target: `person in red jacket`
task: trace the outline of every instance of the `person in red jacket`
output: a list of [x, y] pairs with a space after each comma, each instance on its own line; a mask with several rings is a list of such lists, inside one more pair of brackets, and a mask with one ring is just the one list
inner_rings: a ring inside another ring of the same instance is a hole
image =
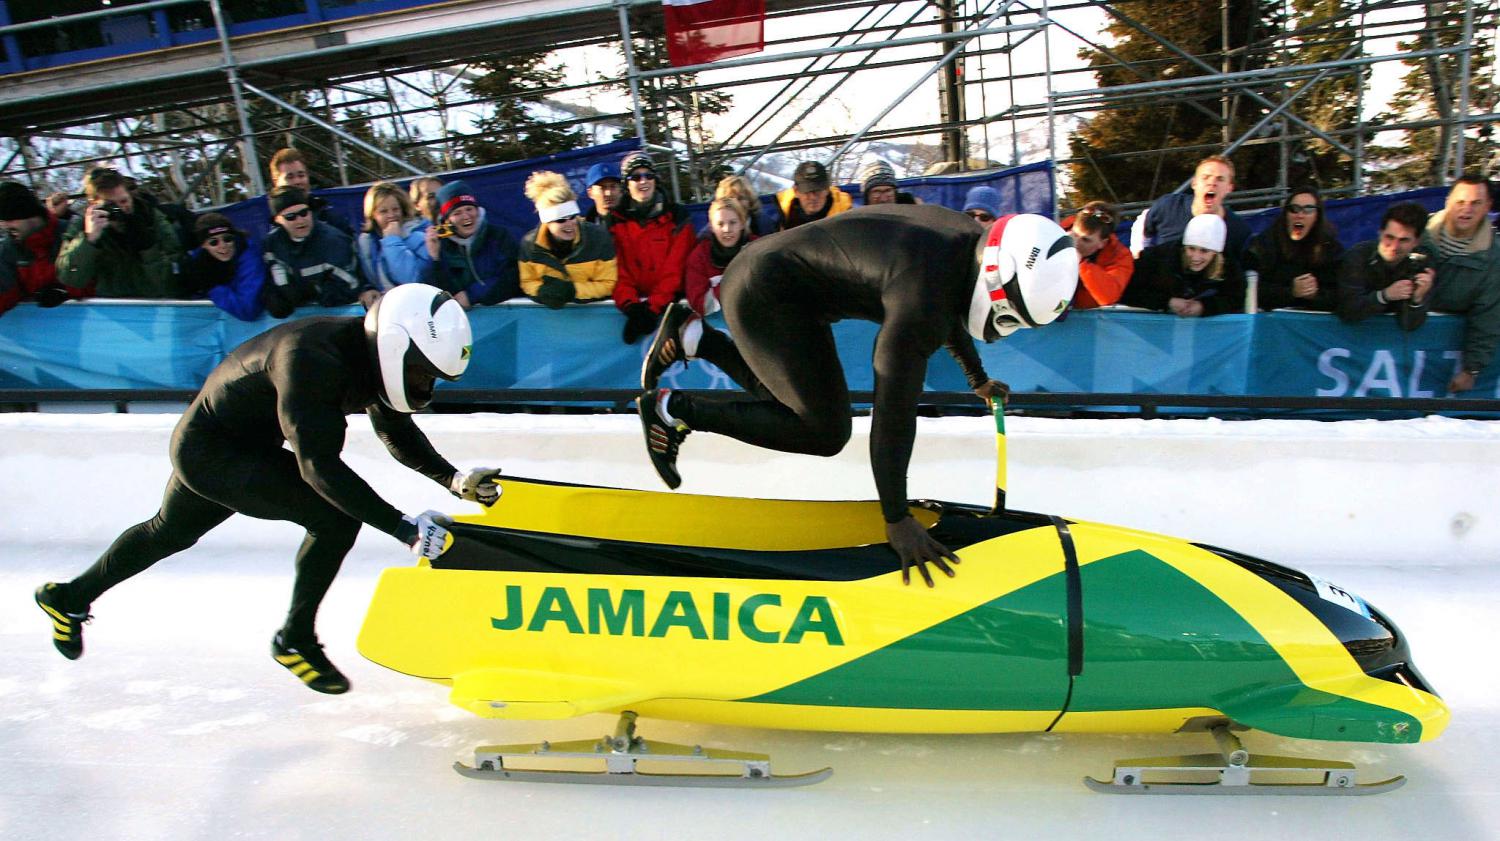
[[698, 315], [706, 316], [720, 310], [718, 285], [725, 269], [745, 244], [757, 238], [750, 231], [746, 209], [738, 199], [726, 196], [714, 200], [708, 209], [709, 228], [699, 238], [687, 261], [684, 277], [687, 302]]
[[1100, 200], [1086, 203], [1074, 216], [1064, 219], [1061, 226], [1072, 235], [1079, 258], [1079, 284], [1072, 303], [1072, 309], [1087, 309], [1112, 305], [1118, 302], [1129, 282], [1134, 270], [1134, 259], [1128, 247], [1122, 244], [1114, 232], [1119, 216], [1110, 205]]
[[57, 220], [30, 189], [18, 182], [0, 182], [0, 314], [22, 301], [35, 301], [42, 307], [56, 306], [71, 297], [76, 298], [87, 297], [89, 289], [70, 290], [58, 282], [55, 262], [60, 249], [62, 229]]
[[618, 278], [613, 294], [613, 300], [626, 319], [621, 339], [629, 345], [654, 332], [664, 309], [681, 295], [685, 262], [696, 241], [689, 214], [660, 191], [654, 163], [646, 153], [638, 151], [627, 155], [621, 162], [621, 175], [627, 185], [627, 192], [611, 213], [610, 232], [614, 238]]

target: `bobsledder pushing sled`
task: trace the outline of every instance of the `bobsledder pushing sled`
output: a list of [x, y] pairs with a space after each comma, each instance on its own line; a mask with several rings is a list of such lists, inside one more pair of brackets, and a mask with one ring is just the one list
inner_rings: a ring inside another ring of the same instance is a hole
[[756, 727], [892, 733], [1212, 733], [1222, 753], [1121, 761], [1098, 790], [1125, 793], [1366, 794], [1399, 787], [1402, 778], [1362, 786], [1349, 764], [1248, 754], [1230, 730], [1249, 728], [1298, 739], [1396, 744], [1427, 742], [1443, 732], [1450, 713], [1413, 665], [1406, 638], [1384, 614], [1353, 594], [1287, 567], [1214, 547], [1122, 528], [1005, 509], [1004, 407], [993, 406], [1000, 455], [995, 507], [938, 502], [914, 503], [911, 515], [962, 559], [962, 574], [934, 589], [901, 586], [899, 561], [884, 543], [875, 502], [813, 502], [682, 495], [505, 478], [503, 502], [480, 515], [456, 517], [452, 548], [435, 559], [383, 572], [358, 640], [361, 653], [387, 668], [451, 686], [450, 701], [482, 717], [538, 720], [604, 713], [620, 716], [615, 733], [597, 742], [482, 747], [464, 774], [490, 779], [657, 785], [792, 785], [818, 781], [828, 773], [775, 778], [765, 757], [651, 743], [635, 736], [636, 716]]

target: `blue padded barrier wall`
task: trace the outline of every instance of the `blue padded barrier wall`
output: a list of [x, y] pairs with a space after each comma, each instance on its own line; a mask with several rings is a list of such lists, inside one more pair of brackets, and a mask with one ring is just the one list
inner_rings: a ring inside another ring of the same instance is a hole
[[[1455, 366], [1463, 329], [1462, 318], [1435, 315], [1419, 330], [1403, 334], [1387, 315], [1349, 326], [1326, 314], [1282, 311], [1191, 320], [1151, 313], [1091, 310], [1073, 313], [1059, 323], [980, 347], [987, 370], [1020, 392], [1066, 392], [1323, 397], [1441, 397]], [[0, 318], [0, 389], [196, 389], [216, 363], [239, 342], [279, 323], [273, 318], [241, 323], [205, 303], [73, 302], [51, 310], [24, 303]], [[460, 385], [469, 389], [631, 389], [637, 387], [645, 341], [627, 347], [620, 342], [621, 316], [610, 303], [598, 303], [551, 311], [527, 301], [476, 309], [470, 313], [475, 335], [474, 361]], [[874, 386], [870, 363], [876, 324], [845, 320], [833, 326], [851, 390], [869, 390]], [[702, 362], [668, 372], [664, 383], [679, 388], [732, 388], [730, 381]], [[968, 390], [956, 364], [940, 350], [929, 367], [928, 391], [960, 392]], [[1496, 376], [1500, 366], [1492, 364], [1466, 398], [1500, 398]], [[297, 316], [361, 313], [359, 307], [299, 310]]]

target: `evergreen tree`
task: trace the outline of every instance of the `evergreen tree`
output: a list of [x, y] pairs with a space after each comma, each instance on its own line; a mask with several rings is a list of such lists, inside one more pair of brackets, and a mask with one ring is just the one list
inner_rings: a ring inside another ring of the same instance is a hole
[[[1100, 111], [1069, 138], [1071, 157], [1085, 159], [1070, 166], [1072, 189], [1069, 199], [1075, 205], [1094, 198], [1121, 202], [1148, 201], [1173, 189], [1191, 177], [1197, 160], [1225, 146], [1225, 127], [1207, 113], [1222, 115], [1219, 91], [1185, 97], [1163, 92], [1146, 104], [1127, 104]], [[1219, 0], [1180, 0], [1171, 3], [1129, 4], [1127, 13], [1143, 26], [1218, 70], [1225, 47]], [[1115, 40], [1110, 49], [1154, 80], [1181, 79], [1210, 73], [1127, 24], [1114, 19], [1105, 29]], [[1265, 0], [1229, 0], [1228, 49], [1236, 50], [1266, 36], [1277, 23], [1276, 4]], [[1263, 145], [1244, 147], [1233, 155], [1237, 168], [1237, 190], [1274, 185], [1278, 170], [1274, 149]], [[1080, 54], [1094, 67], [1100, 88], [1142, 82], [1142, 78], [1104, 55], [1087, 49]], [[1249, 97], [1230, 93], [1228, 137], [1233, 140], [1267, 110]], [[1265, 52], [1232, 52], [1230, 70], [1246, 70], [1266, 66]], [[1116, 158], [1111, 156], [1144, 150], [1164, 150], [1156, 154]]]
[[[1374, 187], [1391, 191], [1446, 184], [1455, 159], [1457, 126], [1449, 125], [1401, 130], [1397, 141], [1389, 133], [1375, 137], [1380, 145], [1367, 150], [1372, 161], [1370, 179]], [[1457, 118], [1460, 108], [1461, 54], [1403, 60], [1410, 68], [1387, 110], [1376, 119], [1383, 123]], [[1500, 92], [1494, 79], [1494, 58], [1497, 11], [1493, 3], [1475, 3], [1469, 82], [1469, 114], [1493, 113], [1500, 104]], [[1398, 45], [1402, 51], [1431, 50], [1462, 44], [1465, 1], [1426, 2], [1427, 23], [1419, 35]], [[1479, 169], [1496, 156], [1498, 147], [1488, 126], [1470, 128], [1465, 135], [1465, 169]]]
[[[1358, 31], [1351, 13], [1360, 7], [1358, 0], [1294, 0], [1292, 21], [1294, 45], [1286, 59], [1286, 64], [1301, 65], [1356, 58], [1363, 54], [1362, 50], [1350, 51], [1357, 43]], [[1333, 71], [1313, 88], [1301, 94], [1290, 110], [1307, 123], [1339, 140], [1352, 149], [1356, 142], [1351, 135], [1340, 136], [1335, 133], [1352, 127], [1359, 123], [1358, 96], [1362, 81], [1360, 68]], [[1309, 183], [1328, 189], [1353, 183], [1353, 159], [1323, 139], [1312, 136], [1304, 145], [1287, 150], [1290, 158], [1288, 188]], [[1287, 129], [1290, 134], [1301, 134], [1306, 130], [1293, 123]], [[1296, 93], [1309, 82], [1302, 82], [1288, 91], [1288, 95]]]
[[510, 56], [478, 64], [487, 72], [481, 77], [466, 84], [466, 88], [472, 95], [489, 100], [494, 109], [491, 115], [474, 122], [477, 133], [461, 140], [462, 153], [468, 164], [477, 165], [527, 159], [575, 149], [586, 144], [581, 130], [557, 128], [532, 114], [530, 106], [543, 101], [543, 91], [560, 86], [565, 75], [562, 67], [548, 64], [551, 53]]
[[[675, 76], [648, 79], [640, 81], [645, 136], [649, 144], [687, 149], [687, 153], [667, 162], [663, 153], [653, 151], [665, 183], [669, 186], [671, 177], [665, 167], [669, 165], [678, 171], [684, 202], [711, 196], [722, 169], [721, 162], [701, 160], [696, 155], [713, 144], [713, 136], [704, 123], [704, 115], [718, 115], [728, 112], [733, 95], [722, 91], [686, 91], [697, 84], [697, 74], [680, 74]], [[632, 49], [637, 70], [648, 71], [670, 67], [664, 32], [664, 22], [659, 14], [644, 14], [638, 11], [632, 19]], [[634, 125], [620, 130], [617, 139], [635, 137]], [[624, 47], [622, 42], [619, 76], [625, 75]], [[629, 88], [627, 80], [620, 85], [628, 95]]]

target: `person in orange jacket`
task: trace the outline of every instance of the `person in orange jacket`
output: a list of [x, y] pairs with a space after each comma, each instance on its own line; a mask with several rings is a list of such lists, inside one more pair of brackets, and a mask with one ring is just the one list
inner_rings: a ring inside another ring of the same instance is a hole
[[1134, 259], [1128, 247], [1124, 245], [1114, 233], [1119, 216], [1114, 208], [1102, 201], [1093, 201], [1086, 204], [1074, 215], [1063, 220], [1061, 227], [1072, 235], [1079, 258], [1079, 284], [1072, 303], [1072, 309], [1087, 309], [1112, 305], [1118, 302], [1131, 279], [1134, 269]]

